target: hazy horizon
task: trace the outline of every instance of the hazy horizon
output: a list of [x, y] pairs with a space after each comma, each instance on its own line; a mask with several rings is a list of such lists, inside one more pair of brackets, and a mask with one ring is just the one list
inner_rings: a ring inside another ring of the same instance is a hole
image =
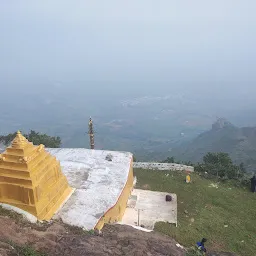
[[90, 82], [101, 82], [97, 88], [109, 86], [120, 91], [116, 82], [131, 86], [131, 91], [135, 87], [147, 89], [147, 82], [171, 93], [172, 87], [179, 87], [184, 90], [191, 88], [198, 90], [213, 86], [218, 88], [235, 89], [239, 92], [241, 86], [255, 93], [253, 86], [256, 76], [253, 68], [256, 64], [255, 37], [255, 30], [256, 18], [254, 14], [256, 3], [251, 0], [221, 1], [207, 2], [202, 0], [188, 1], [149, 1], [149, 0], [122, 2], [116, 0], [104, 1], [48, 1], [38, 2], [26, 1], [3, 1], [0, 5], [0, 29], [2, 36], [0, 44], [1, 63], [0, 76], [2, 87], [6, 84], [14, 88], [21, 86], [37, 87], [46, 86], [73, 86], [77, 83], [82, 83], [83, 87], [90, 88]]
[[[33, 129], [60, 135], [73, 142], [73, 137], [84, 133], [89, 116], [93, 116], [102, 136], [119, 136], [123, 139], [136, 137], [143, 138], [154, 136], [157, 129], [162, 130], [161, 136], [177, 136], [185, 131], [191, 137], [208, 128], [216, 117], [226, 117], [239, 126], [256, 125], [255, 118], [256, 71], [255, 29], [256, 19], [254, 12], [256, 4], [253, 0], [179, 1], [166, 1], [134, 0], [125, 2], [116, 0], [104, 1], [25, 1], [1, 1], [0, 6], [0, 31], [2, 36], [0, 42], [0, 70], [1, 98], [0, 105], [1, 123], [0, 132], [4, 133], [18, 129]], [[134, 108], [123, 108], [121, 103], [125, 100], [133, 100], [144, 96], [155, 97], [163, 97], [169, 94], [175, 98], [165, 101], [159, 101], [139, 105]], [[125, 119], [122, 124], [109, 128], [109, 123], [121, 119]], [[132, 136], [129, 126], [134, 124]], [[157, 124], [154, 120], [161, 120], [161, 124]]]

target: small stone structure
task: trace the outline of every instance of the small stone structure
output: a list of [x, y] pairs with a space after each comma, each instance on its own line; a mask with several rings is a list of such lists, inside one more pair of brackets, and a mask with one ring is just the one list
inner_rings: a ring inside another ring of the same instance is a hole
[[35, 146], [30, 142], [19, 132], [18, 132], [15, 138], [12, 142], [11, 146], [7, 147], [5, 152], [0, 155], [0, 202], [6, 204], [16, 207], [28, 212], [36, 217], [40, 220], [49, 220], [65, 201], [73, 191], [69, 186], [66, 177], [62, 173], [59, 161], [45, 150], [44, 145]]
[[133, 168], [149, 169], [152, 170], [163, 170], [180, 171], [187, 171], [194, 172], [194, 168], [193, 166], [189, 166], [180, 164], [170, 163], [164, 163], [146, 162], [134, 162], [133, 164]]

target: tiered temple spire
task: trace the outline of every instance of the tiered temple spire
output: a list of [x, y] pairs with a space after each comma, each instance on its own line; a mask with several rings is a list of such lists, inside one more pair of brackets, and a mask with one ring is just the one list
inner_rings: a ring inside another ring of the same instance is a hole
[[0, 202], [12, 205], [22, 209], [34, 215], [41, 220], [49, 220], [62, 204], [72, 191], [68, 184], [66, 179], [61, 170], [60, 163], [44, 149], [44, 145], [35, 146], [30, 142], [18, 131], [16, 136], [12, 142], [10, 147], [8, 147], [4, 153], [0, 154]]

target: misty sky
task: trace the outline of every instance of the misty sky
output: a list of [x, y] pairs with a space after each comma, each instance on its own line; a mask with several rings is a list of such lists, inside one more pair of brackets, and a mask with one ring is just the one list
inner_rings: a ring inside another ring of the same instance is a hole
[[173, 87], [200, 89], [208, 87], [231, 90], [233, 94], [246, 90], [250, 93], [255, 92], [256, 68], [256, 27], [256, 4], [255, 0], [216, 0], [212, 1], [200, 0], [134, 0], [124, 1], [120, 0], [82, 1], [48, 0], [40, 1], [16, 0], [1, 0], [0, 5], [0, 85], [2, 89], [6, 86], [13, 88], [31, 86], [38, 89], [41, 85], [58, 87], [73, 86], [79, 84], [85, 87], [96, 81], [98, 88], [108, 85], [122, 90], [122, 86], [129, 84], [133, 89], [137, 86], [146, 89], [150, 86], [154, 87], [156, 91], [166, 88], [171, 92]]

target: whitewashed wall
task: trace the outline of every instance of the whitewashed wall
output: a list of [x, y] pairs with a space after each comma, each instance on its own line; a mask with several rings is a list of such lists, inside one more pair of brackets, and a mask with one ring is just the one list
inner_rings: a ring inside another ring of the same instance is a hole
[[194, 172], [194, 167], [190, 166], [182, 165], [183, 164], [167, 163], [163, 163], [139, 162], [134, 162], [133, 164], [133, 168], [149, 169], [154, 170], [166, 170], [179, 171], [183, 171], [181, 170], [187, 171]]

